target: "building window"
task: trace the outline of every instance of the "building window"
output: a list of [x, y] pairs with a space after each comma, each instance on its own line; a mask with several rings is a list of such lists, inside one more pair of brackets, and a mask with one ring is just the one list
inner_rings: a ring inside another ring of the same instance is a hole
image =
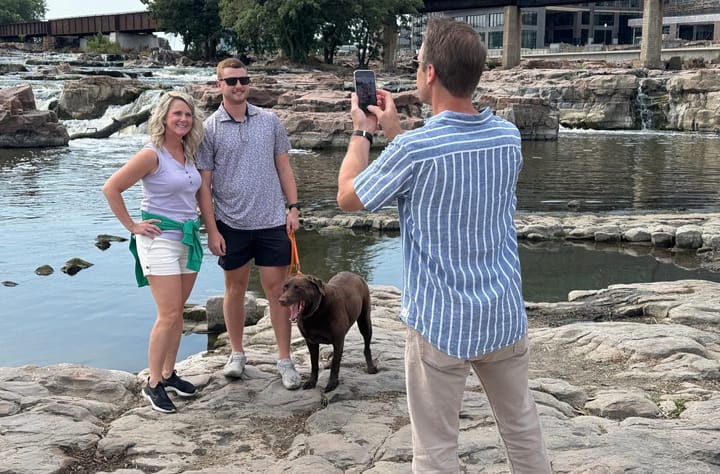
[[537, 42], [537, 32], [529, 30], [523, 30], [521, 33], [521, 48], [533, 49], [536, 48]]
[[614, 24], [614, 14], [595, 14], [595, 25], [607, 25], [609, 26]]
[[588, 12], [582, 12], [581, 17], [581, 24], [584, 25], [589, 25], [590, 21], [590, 13]]
[[503, 26], [504, 17], [504, 13], [490, 13], [489, 16], [489, 26], [492, 27], [499, 27]]
[[522, 24], [525, 25], [537, 25], [537, 12], [523, 12], [522, 15]]
[[695, 40], [713, 40], [714, 30], [714, 24], [700, 24], [696, 25]]
[[487, 28], [487, 16], [483, 14], [481, 15], [469, 15], [467, 18], [467, 23], [476, 29]]
[[495, 49], [502, 48], [503, 42], [503, 33], [500, 31], [493, 32], [488, 32], [488, 40], [487, 45], [488, 49]]

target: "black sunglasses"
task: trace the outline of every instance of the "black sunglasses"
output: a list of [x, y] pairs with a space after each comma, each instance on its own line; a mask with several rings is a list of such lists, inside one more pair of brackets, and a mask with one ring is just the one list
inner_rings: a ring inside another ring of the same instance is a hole
[[250, 81], [250, 77], [248, 76], [244, 76], [242, 77], [234, 77], [221, 79], [219, 80], [225, 81], [228, 86], [235, 86], [239, 81], [242, 86], [249, 85]]

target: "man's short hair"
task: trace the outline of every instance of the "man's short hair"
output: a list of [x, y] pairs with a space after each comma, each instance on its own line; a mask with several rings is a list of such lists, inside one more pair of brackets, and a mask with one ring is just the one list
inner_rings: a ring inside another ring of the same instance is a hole
[[426, 32], [423, 41], [423, 55], [421, 67], [432, 64], [441, 83], [454, 97], [471, 97], [476, 88], [485, 66], [487, 50], [480, 40], [478, 33], [468, 24], [448, 17], [436, 16], [429, 19]]
[[238, 59], [233, 57], [234, 58], [227, 58], [218, 63], [216, 70], [218, 80], [222, 80], [222, 70], [225, 68], [247, 69], [246, 65], [242, 61]]

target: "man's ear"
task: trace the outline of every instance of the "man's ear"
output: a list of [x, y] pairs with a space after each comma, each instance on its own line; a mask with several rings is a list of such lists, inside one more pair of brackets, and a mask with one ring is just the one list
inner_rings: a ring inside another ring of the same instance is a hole
[[427, 85], [431, 85], [437, 80], [437, 76], [436, 73], [432, 64], [426, 64], [425, 66], [426, 68], [425, 73], [426, 79], [426, 83]]

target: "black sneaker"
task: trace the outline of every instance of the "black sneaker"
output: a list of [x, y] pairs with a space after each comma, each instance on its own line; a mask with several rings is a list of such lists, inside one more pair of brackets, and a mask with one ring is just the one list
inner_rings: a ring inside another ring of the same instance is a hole
[[178, 377], [175, 370], [169, 378], [162, 380], [162, 384], [166, 391], [174, 391], [178, 395], [182, 397], [190, 397], [194, 396], [197, 392], [196, 387], [191, 383]]
[[143, 397], [149, 401], [154, 410], [165, 413], [173, 413], [177, 410], [167, 394], [164, 385], [159, 382], [155, 388], [150, 387], [149, 382], [142, 390]]

